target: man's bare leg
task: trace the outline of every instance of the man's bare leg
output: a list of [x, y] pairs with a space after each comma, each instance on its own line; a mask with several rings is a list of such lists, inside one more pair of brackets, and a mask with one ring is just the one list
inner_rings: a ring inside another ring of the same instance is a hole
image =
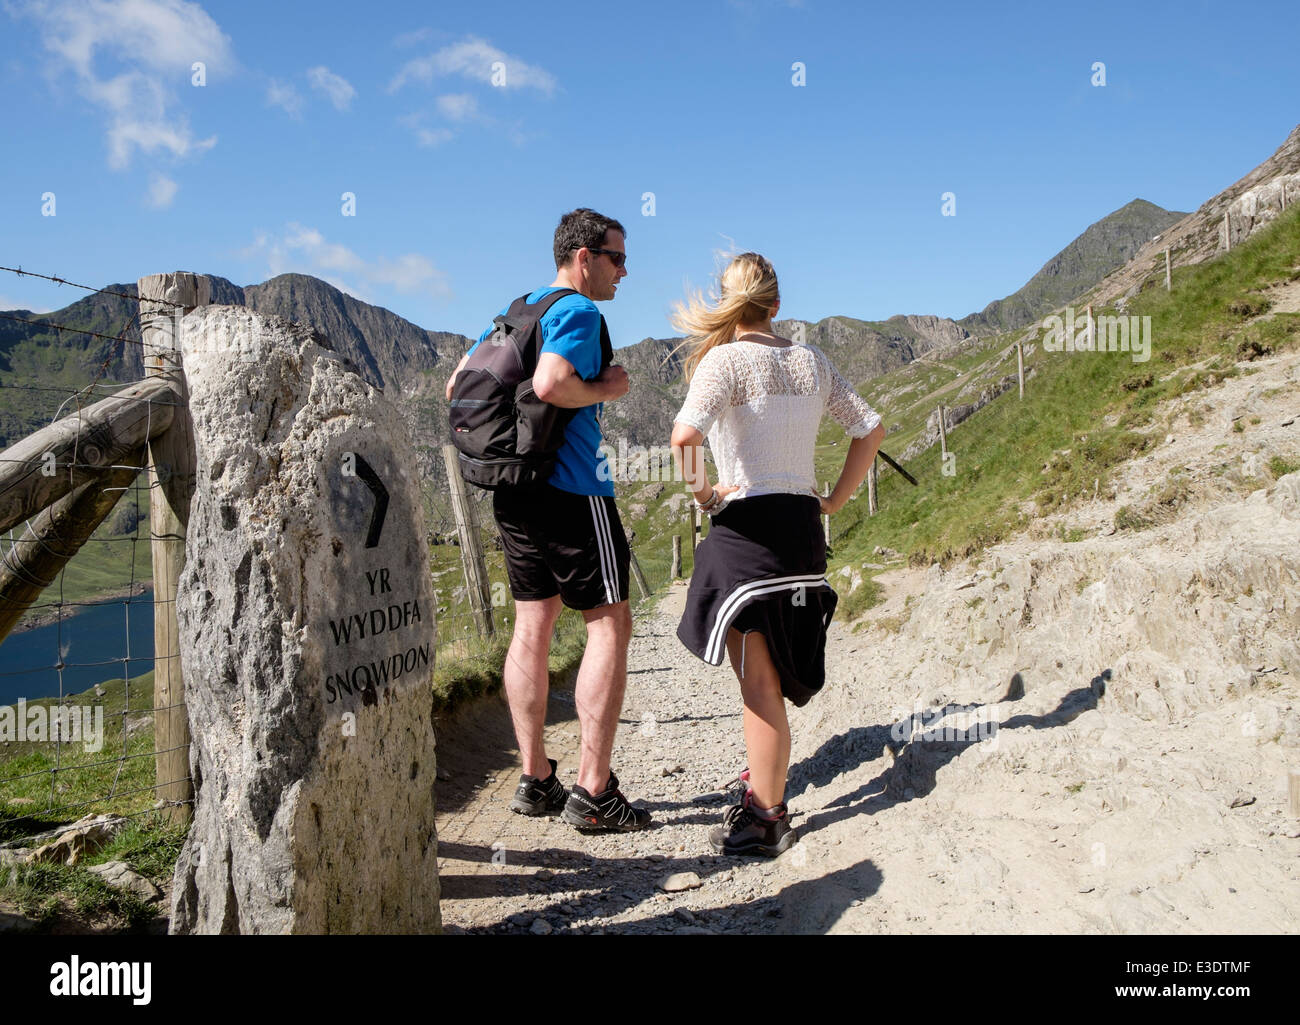
[[516, 601], [515, 627], [503, 670], [504, 683], [525, 774], [541, 779], [549, 778], [551, 769], [546, 756], [543, 738], [549, 686], [548, 658], [552, 633], [562, 608], [561, 598], [557, 595], [540, 601]]
[[577, 783], [593, 796], [602, 793], [608, 784], [612, 749], [626, 687], [627, 652], [632, 632], [632, 620], [628, 603], [624, 601], [583, 612], [587, 630], [587, 642], [577, 679], [575, 698], [581, 729], [581, 752]]

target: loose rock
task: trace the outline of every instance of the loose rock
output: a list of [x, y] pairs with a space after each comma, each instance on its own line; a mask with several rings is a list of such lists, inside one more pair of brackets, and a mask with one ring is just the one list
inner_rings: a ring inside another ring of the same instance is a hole
[[681, 892], [698, 888], [702, 886], [701, 880], [695, 872], [688, 871], [669, 874], [657, 884], [659, 889], [667, 893]]

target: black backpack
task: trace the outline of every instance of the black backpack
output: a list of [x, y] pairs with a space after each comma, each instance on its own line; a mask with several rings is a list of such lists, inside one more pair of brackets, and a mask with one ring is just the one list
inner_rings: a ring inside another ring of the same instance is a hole
[[[494, 317], [495, 330], [482, 340], [454, 381], [450, 406], [451, 440], [458, 450], [461, 473], [467, 481], [487, 490], [544, 483], [554, 471], [556, 456], [564, 441], [565, 429], [577, 410], [558, 407], [539, 400], [532, 389], [532, 378], [538, 362], [542, 341], [539, 320], [556, 301], [577, 291], [562, 288], [529, 305], [527, 293], [514, 301], [505, 314]], [[601, 371], [612, 363], [612, 345], [603, 315], [600, 323]]]

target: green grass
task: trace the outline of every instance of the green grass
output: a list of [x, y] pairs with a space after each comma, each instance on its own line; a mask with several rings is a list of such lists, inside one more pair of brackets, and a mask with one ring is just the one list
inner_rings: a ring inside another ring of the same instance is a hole
[[128, 891], [113, 887], [83, 867], [46, 864], [0, 866], [0, 897], [13, 904], [26, 916], [46, 927], [69, 909], [101, 926], [105, 924], [128, 930], [142, 926], [158, 913], [139, 897]]
[[1281, 456], [1276, 455], [1271, 457], [1268, 463], [1268, 468], [1275, 479], [1300, 471], [1300, 463], [1290, 461]]
[[[1292, 210], [1237, 249], [1215, 260], [1176, 271], [1172, 293], [1152, 288], [1132, 301], [1126, 314], [1152, 317], [1152, 359], [1135, 365], [1127, 353], [1045, 352], [1040, 345], [1027, 359], [1026, 396], [1022, 402], [1013, 388], [949, 432], [949, 447], [956, 455], [956, 476], [943, 477], [936, 445], [907, 464], [921, 487], [908, 486], [897, 474], [881, 471], [878, 515], [868, 518], [864, 499], [850, 502], [834, 521], [834, 566], [867, 561], [874, 546], [885, 545], [904, 553], [913, 564], [950, 563], [1004, 540], [1029, 522], [1020, 505], [1032, 500], [1040, 513], [1065, 507], [1098, 489], [1105, 494], [1111, 470], [1151, 446], [1160, 432], [1150, 412], [1159, 401], [1208, 388], [1237, 373], [1238, 346], [1247, 336], [1276, 351], [1300, 343], [1300, 314], [1279, 314], [1244, 326], [1242, 310], [1254, 291], [1290, 277], [1300, 258], [1300, 210]], [[887, 424], [903, 421], [904, 430], [885, 439], [884, 450], [897, 453], [916, 434], [935, 403], [927, 396], [907, 396], [899, 408], [876, 406]], [[915, 362], [861, 389], [870, 401], [922, 373]], [[834, 432], [825, 432], [818, 456], [818, 475], [833, 481], [843, 460], [844, 444], [826, 448]], [[1122, 510], [1116, 518], [1121, 530], [1139, 527], [1141, 510]], [[983, 359], [1010, 338], [1003, 335], [982, 347]], [[1014, 351], [990, 378], [1015, 365]], [[1097, 317], [1115, 311], [1094, 307]]]
[[[153, 707], [153, 671], [126, 681], [118, 679], [103, 682], [104, 698], [97, 698], [93, 688], [71, 698], [74, 705], [103, 707], [103, 748], [95, 753], [78, 741], [60, 743], [15, 741], [0, 745], [0, 843], [103, 810], [125, 815], [139, 814], [151, 808], [157, 798], [151, 789], [155, 782]], [[36, 706], [57, 707], [57, 698], [27, 701], [28, 710]], [[124, 720], [138, 725], [132, 735], [124, 735]], [[18, 823], [4, 824], [9, 819], [19, 819]]]

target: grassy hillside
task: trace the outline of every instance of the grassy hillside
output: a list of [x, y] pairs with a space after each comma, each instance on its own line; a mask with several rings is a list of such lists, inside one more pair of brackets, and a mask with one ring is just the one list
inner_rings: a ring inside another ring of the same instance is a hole
[[[1027, 370], [1033, 371], [1022, 402], [1013, 389], [949, 432], [949, 449], [956, 454], [956, 475], [942, 476], [937, 445], [907, 464], [921, 486], [913, 488], [892, 472], [881, 476], [879, 515], [868, 517], [864, 492], [834, 519], [834, 565], [857, 564], [872, 560], [876, 545], [894, 549], [914, 563], [957, 560], [1004, 539], [1037, 515], [1106, 489], [1111, 469], [1165, 436], [1151, 412], [1159, 400], [1199, 389], [1248, 370], [1238, 362], [1300, 342], [1300, 314], [1280, 313], [1268, 319], [1252, 320], [1268, 308], [1259, 291], [1270, 284], [1300, 278], [1300, 210], [1293, 210], [1240, 247], [1211, 262], [1175, 270], [1171, 294], [1158, 287], [1146, 289], [1129, 304], [1126, 314], [1151, 317], [1152, 351], [1149, 362], [1135, 364], [1127, 353], [1045, 352], [1037, 345], [1027, 345]], [[917, 435], [943, 389], [964, 375], [1014, 373], [1013, 334], [987, 339], [945, 368], [914, 364], [866, 383], [861, 390], [895, 429], [883, 445], [891, 453]], [[820, 476], [833, 479], [843, 455], [842, 431], [824, 428], [817, 458]], [[1116, 311], [1095, 308], [1097, 316]]]

